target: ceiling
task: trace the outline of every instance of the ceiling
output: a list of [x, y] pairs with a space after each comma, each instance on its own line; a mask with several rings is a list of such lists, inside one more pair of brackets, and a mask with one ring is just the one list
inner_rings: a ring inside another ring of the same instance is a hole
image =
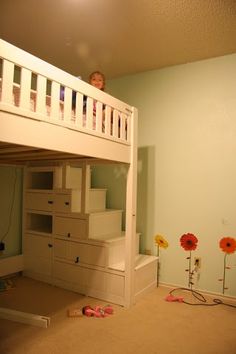
[[219, 56], [236, 53], [236, 0], [0, 0], [0, 37], [17, 46], [74, 75], [80, 76], [86, 81], [90, 71], [101, 70], [109, 79], [126, 75]]

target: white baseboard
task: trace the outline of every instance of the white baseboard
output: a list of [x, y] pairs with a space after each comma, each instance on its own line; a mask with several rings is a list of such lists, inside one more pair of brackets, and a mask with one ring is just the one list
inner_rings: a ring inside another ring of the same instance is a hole
[[50, 318], [45, 316], [36, 315], [36, 314], [27, 313], [10, 309], [6, 308], [0, 308], [0, 318], [1, 318], [14, 321], [36, 326], [46, 328], [50, 325]]
[[136, 293], [135, 296], [135, 302], [139, 301], [139, 299], [140, 299], [147, 294], [153, 290], [157, 288], [157, 284], [156, 279], [155, 281], [151, 283], [143, 289]]
[[[192, 289], [203, 294], [204, 295], [208, 295], [212, 297], [216, 297], [222, 299], [228, 299], [234, 301], [236, 301], [236, 296], [224, 294], [217, 292], [209, 291], [202, 289], [196, 287]], [[172, 284], [163, 282], [159, 282], [159, 286], [165, 287], [170, 289], [168, 290], [172, 290], [176, 288], [188, 288], [183, 286], [182, 286], [178, 284]]]
[[22, 255], [12, 256], [13, 257], [0, 258], [0, 277], [6, 276], [12, 274], [22, 271], [23, 271], [24, 267], [23, 260], [23, 255], [21, 254]]

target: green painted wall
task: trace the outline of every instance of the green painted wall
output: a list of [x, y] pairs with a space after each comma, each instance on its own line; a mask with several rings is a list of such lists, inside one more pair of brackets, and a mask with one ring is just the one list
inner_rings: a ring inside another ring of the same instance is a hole
[[[106, 91], [138, 108], [139, 112], [138, 133], [138, 184], [137, 231], [141, 232], [141, 252], [147, 249], [156, 254], [154, 236], [159, 232], [169, 241], [169, 248], [161, 251], [160, 281], [163, 283], [187, 286], [186, 266], [188, 253], [181, 248], [179, 239], [182, 234], [189, 232], [193, 233], [198, 237], [199, 243], [197, 250], [193, 252], [193, 256], [201, 257], [201, 272], [195, 282], [195, 288], [218, 293], [222, 293], [222, 284], [217, 279], [222, 277], [224, 253], [219, 249], [219, 239], [224, 236], [236, 237], [236, 190], [235, 186], [236, 176], [236, 121], [235, 117], [236, 97], [235, 83], [236, 79], [236, 54], [223, 57], [138, 74], [108, 81]], [[1, 196], [0, 209], [1, 215], [0, 230], [2, 239], [8, 224], [15, 170], [17, 172], [16, 195], [9, 232], [5, 240], [7, 249], [0, 257], [21, 253], [21, 229], [22, 169], [12, 167], [0, 167], [0, 190]], [[93, 186], [108, 187], [108, 207], [125, 209], [125, 188], [126, 166], [94, 166], [92, 180]], [[226, 273], [227, 295], [236, 296], [236, 253], [227, 256], [227, 263], [231, 268]]]
[[5, 243], [5, 250], [0, 253], [0, 258], [5, 257], [21, 254], [22, 226], [22, 178], [23, 172], [21, 168], [17, 167], [12, 167], [0, 166], [0, 194], [1, 198], [0, 203], [0, 241]]
[[[126, 186], [127, 166], [123, 164], [105, 165], [97, 165], [91, 167], [91, 183], [92, 187], [97, 188], [106, 188], [107, 190], [106, 199], [107, 203], [106, 208], [117, 209], [125, 211], [126, 195]], [[125, 230], [125, 212], [123, 212], [122, 217], [122, 229]]]
[[[236, 190], [235, 186], [236, 176], [236, 121], [235, 117], [236, 107], [236, 54], [226, 56], [134, 75], [108, 81], [107, 86], [108, 92], [126, 102], [137, 107], [139, 112], [138, 133], [138, 209], [137, 229], [142, 233], [141, 250], [149, 249], [156, 255], [156, 247], [154, 243], [154, 236], [160, 233], [169, 241], [169, 248], [161, 251], [160, 260], [161, 264], [160, 281], [164, 283], [187, 286], [187, 275], [185, 270], [189, 264], [186, 258], [189, 254], [179, 244], [180, 235], [190, 232], [198, 237], [198, 247], [191, 255], [201, 257], [201, 273], [195, 280], [195, 288], [218, 293], [222, 293], [222, 283], [217, 280], [222, 277], [224, 253], [219, 249], [219, 240], [224, 236], [236, 237]], [[227, 262], [231, 269], [226, 271], [226, 294], [236, 296], [236, 253], [227, 256]]]

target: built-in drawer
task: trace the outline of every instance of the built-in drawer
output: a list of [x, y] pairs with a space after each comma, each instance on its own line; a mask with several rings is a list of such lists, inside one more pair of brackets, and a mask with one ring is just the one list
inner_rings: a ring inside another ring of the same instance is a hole
[[87, 239], [87, 220], [75, 218], [56, 216], [55, 215], [54, 222], [54, 234], [68, 238], [85, 239]]
[[54, 211], [59, 212], [65, 213], [72, 212], [81, 212], [81, 191], [79, 190], [71, 190], [70, 192], [66, 193], [56, 193], [55, 196]]
[[85, 273], [85, 269], [68, 263], [62, 262], [59, 260], [55, 260], [53, 264], [53, 281], [54, 285], [70, 290], [79, 292], [84, 294], [85, 290], [85, 284], [86, 278]]
[[54, 204], [53, 194], [51, 193], [43, 193], [31, 192], [27, 192], [25, 195], [25, 205], [27, 209], [37, 210], [46, 211], [52, 211], [53, 209], [53, 202]]
[[53, 242], [52, 238], [33, 234], [26, 234], [24, 237], [24, 273], [25, 275], [39, 280], [44, 281], [51, 283], [52, 269], [52, 262]]
[[75, 242], [67, 240], [55, 239], [54, 246], [54, 256], [61, 259], [67, 260], [74, 263], [79, 265], [82, 264], [89, 264], [89, 265], [105, 267], [107, 263], [107, 250], [104, 246], [91, 245], [83, 243]]
[[53, 241], [51, 237], [47, 237], [34, 234], [26, 234], [24, 238], [24, 256], [29, 255], [32, 257], [43, 258], [51, 258], [52, 254], [51, 256], [53, 245]]

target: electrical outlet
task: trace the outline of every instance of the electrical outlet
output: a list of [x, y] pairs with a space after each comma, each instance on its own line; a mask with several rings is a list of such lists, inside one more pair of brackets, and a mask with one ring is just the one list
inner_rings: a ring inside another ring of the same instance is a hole
[[201, 258], [199, 257], [195, 257], [194, 260], [194, 266], [200, 268], [201, 266]]

